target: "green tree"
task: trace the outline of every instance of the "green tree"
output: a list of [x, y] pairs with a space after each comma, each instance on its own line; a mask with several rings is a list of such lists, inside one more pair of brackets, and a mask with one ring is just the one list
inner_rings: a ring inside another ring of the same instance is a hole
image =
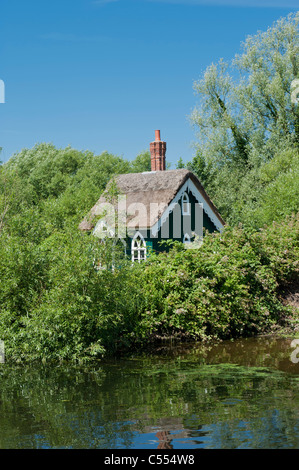
[[194, 108], [191, 119], [198, 136], [198, 152], [189, 165], [207, 185], [208, 191], [226, 219], [233, 223], [242, 222], [245, 207], [257, 205], [259, 198], [259, 189], [265, 185], [259, 181], [260, 168], [277, 154], [288, 149], [295, 151], [299, 144], [299, 107], [291, 98], [291, 84], [299, 75], [299, 11], [275, 22], [267, 31], [248, 37], [242, 45], [242, 52], [234, 57], [230, 63], [221, 59], [217, 64], [211, 64], [204, 73], [202, 78], [194, 83], [194, 88], [200, 99], [199, 104]]
[[136, 157], [131, 163], [131, 171], [135, 173], [137, 173], [147, 171], [151, 171], [151, 156], [149, 151], [144, 151], [139, 154]]
[[200, 148], [204, 155], [215, 160], [220, 164], [234, 161], [245, 164], [251, 161], [253, 155], [258, 155], [259, 158], [272, 156], [273, 150], [282, 139], [298, 143], [298, 126], [299, 114], [298, 107], [291, 99], [291, 82], [298, 77], [299, 69], [299, 34], [298, 30], [299, 12], [278, 21], [265, 32], [260, 32], [256, 35], [248, 37], [242, 46], [243, 52], [235, 56], [231, 63], [224, 62], [221, 58], [218, 64], [212, 64], [206, 70], [202, 78], [194, 83], [194, 89], [201, 99], [200, 104], [194, 110], [191, 118], [200, 135]]
[[176, 169], [182, 169], [186, 167], [186, 166], [182, 158], [183, 157], [180, 157], [176, 165]]

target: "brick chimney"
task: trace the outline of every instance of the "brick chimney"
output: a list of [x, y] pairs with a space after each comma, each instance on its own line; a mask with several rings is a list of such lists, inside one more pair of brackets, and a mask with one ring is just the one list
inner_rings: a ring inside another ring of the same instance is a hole
[[155, 141], [154, 141], [150, 143], [151, 165], [151, 171], [165, 171], [166, 167], [166, 160], [165, 156], [166, 152], [166, 142], [160, 140], [160, 130], [155, 130]]

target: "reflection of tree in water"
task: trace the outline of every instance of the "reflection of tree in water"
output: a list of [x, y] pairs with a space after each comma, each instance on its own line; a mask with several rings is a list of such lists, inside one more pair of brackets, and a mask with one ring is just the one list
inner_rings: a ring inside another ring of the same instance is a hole
[[162, 345], [155, 350], [159, 352], [159, 357], [171, 357], [174, 359], [177, 357], [188, 357], [188, 360], [210, 364], [225, 363], [237, 364], [247, 366], [271, 367], [286, 372], [299, 374], [299, 363], [295, 364], [290, 361], [290, 355], [293, 350], [290, 346], [292, 339], [277, 338], [269, 336], [255, 337], [243, 338], [232, 341], [227, 341], [212, 343], [181, 343], [177, 345], [175, 343]]
[[[298, 406], [299, 402], [297, 377], [261, 368], [235, 366], [231, 364], [213, 365], [212, 349], [204, 352], [210, 357], [207, 365], [198, 349], [186, 355], [160, 356], [118, 361], [107, 361], [95, 366], [73, 367], [60, 366], [36, 367], [11, 367], [0, 368], [0, 404], [1, 426], [0, 447], [43, 447], [104, 448], [109, 449], [133, 447], [138, 435], [150, 434], [153, 446], [160, 449], [178, 448], [180, 443], [193, 447], [210, 447], [219, 448], [258, 446], [275, 448], [279, 442], [282, 446], [299, 447], [299, 434], [295, 427], [298, 422]], [[265, 354], [264, 342], [259, 349], [258, 344], [249, 342], [249, 354]], [[216, 348], [214, 360], [225, 353], [231, 355], [232, 347], [223, 345]], [[285, 360], [282, 343], [279, 348], [279, 362]], [[237, 343], [235, 350], [243, 350], [242, 345]], [[240, 362], [245, 361], [245, 351]]]

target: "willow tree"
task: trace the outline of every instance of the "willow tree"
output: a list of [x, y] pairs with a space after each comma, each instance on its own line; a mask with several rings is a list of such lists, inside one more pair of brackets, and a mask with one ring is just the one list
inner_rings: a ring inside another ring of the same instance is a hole
[[221, 59], [218, 63], [210, 65], [199, 80], [194, 82], [194, 89], [199, 101], [191, 115], [191, 121], [197, 133], [198, 152], [191, 165], [196, 172], [208, 182], [212, 181], [210, 191], [215, 192], [214, 197], [219, 199], [215, 184], [219, 185], [219, 178], [228, 183], [227, 187], [234, 191], [233, 185], [239, 187], [241, 178], [246, 174], [272, 158], [278, 150], [299, 146], [299, 106], [294, 98], [299, 92], [298, 78], [299, 74], [299, 11], [275, 22], [268, 30], [246, 38], [245, 42], [241, 44], [241, 51], [229, 63]]
[[227, 161], [237, 161], [243, 164], [250, 162], [250, 154], [257, 152], [269, 157], [279, 141], [286, 139], [299, 144], [299, 110], [295, 100], [291, 100], [292, 82], [299, 77], [299, 12], [277, 21], [274, 25], [265, 32], [259, 32], [254, 36], [248, 37], [242, 45], [243, 52], [236, 55], [230, 63], [221, 60], [216, 64], [209, 65], [202, 78], [194, 83], [194, 88], [200, 99], [200, 104], [194, 108], [191, 118], [199, 133], [199, 141], [201, 149], [205, 156], [209, 156], [223, 163]]

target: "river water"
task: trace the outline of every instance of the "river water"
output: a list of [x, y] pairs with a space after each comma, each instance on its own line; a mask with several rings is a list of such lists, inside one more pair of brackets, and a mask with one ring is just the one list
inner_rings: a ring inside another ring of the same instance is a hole
[[296, 361], [296, 350], [291, 345], [291, 339], [260, 337], [205, 345], [199, 343], [163, 345], [153, 351], [124, 358], [112, 359], [85, 366], [48, 365], [38, 366], [0, 364], [0, 418], [1, 422], [0, 445], [1, 449], [37, 448], [176, 449], [288, 448], [299, 448], [299, 365]]

